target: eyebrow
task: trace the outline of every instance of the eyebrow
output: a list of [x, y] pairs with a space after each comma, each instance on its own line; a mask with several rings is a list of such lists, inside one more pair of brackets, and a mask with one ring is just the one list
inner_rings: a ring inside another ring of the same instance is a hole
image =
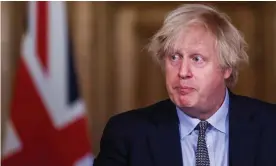
[[[183, 56], [183, 54], [181, 50], [180, 49], [176, 49], [172, 48], [166, 53], [171, 54], [178, 54], [182, 56]], [[201, 52], [199, 48], [195, 48], [197, 49], [192, 49], [188, 51], [188, 54], [195, 53], [203, 55], [202, 50]]]
[[166, 52], [167, 55], [176, 54], [182, 55], [183, 57], [183, 53], [180, 53], [182, 52], [178, 49], [172, 48], [174, 47], [169, 47]]

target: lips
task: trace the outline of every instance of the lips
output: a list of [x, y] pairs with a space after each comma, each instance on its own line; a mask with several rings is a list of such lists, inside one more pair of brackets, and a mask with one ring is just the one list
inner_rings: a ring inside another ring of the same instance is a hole
[[178, 87], [176, 88], [178, 92], [182, 95], [185, 95], [190, 93], [194, 91], [194, 88], [188, 87]]

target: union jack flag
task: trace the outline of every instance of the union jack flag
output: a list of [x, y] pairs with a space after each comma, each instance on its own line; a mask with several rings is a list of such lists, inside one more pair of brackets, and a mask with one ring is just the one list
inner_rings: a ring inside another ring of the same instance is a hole
[[7, 123], [6, 138], [4, 139], [2, 165], [5, 166], [85, 166], [92, 165], [93, 161], [89, 140], [87, 124], [87, 119], [85, 115], [85, 108], [83, 100], [79, 96], [78, 86], [73, 62], [72, 49], [68, 35], [68, 31], [65, 2], [59, 2], [28, 2], [28, 30], [24, 37], [22, 44], [20, 61], [16, 75], [16, 83], [11, 108], [10, 119]]

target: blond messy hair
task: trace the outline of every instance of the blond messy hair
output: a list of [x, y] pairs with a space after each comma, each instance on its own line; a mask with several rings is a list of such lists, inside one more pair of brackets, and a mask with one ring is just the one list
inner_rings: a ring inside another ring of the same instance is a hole
[[236, 84], [238, 77], [238, 71], [242, 63], [248, 63], [248, 56], [246, 52], [247, 44], [244, 39], [240, 32], [235, 28], [228, 17], [224, 14], [218, 11], [213, 7], [205, 5], [199, 4], [187, 4], [181, 6], [170, 13], [166, 17], [161, 28], [153, 37], [149, 45], [149, 51], [152, 53], [153, 59], [157, 61], [162, 67], [164, 56], [169, 54], [171, 50], [172, 52], [173, 43], [179, 34], [185, 28], [192, 24], [201, 24], [208, 30], [216, 37], [216, 48], [218, 48], [218, 58], [222, 69], [232, 68], [232, 72], [231, 76], [225, 80], [227, 87], [232, 87]]

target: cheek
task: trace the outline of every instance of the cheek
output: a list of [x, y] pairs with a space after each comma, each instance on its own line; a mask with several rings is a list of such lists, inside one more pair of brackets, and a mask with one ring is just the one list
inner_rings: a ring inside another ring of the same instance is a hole
[[195, 70], [194, 72], [194, 76], [197, 83], [201, 88], [207, 87], [208, 88], [213, 86], [217, 86], [219, 84], [224, 82], [224, 77], [221, 71], [217, 69], [215, 69], [211, 67], [202, 69], [198, 70]]
[[176, 69], [170, 66], [168, 67], [166, 67], [165, 70], [165, 75], [167, 84], [171, 84], [176, 81], [177, 81], [178, 77], [178, 73]]
[[175, 79], [171, 73], [166, 73], [166, 85], [168, 90], [172, 89], [173, 86], [175, 81], [174, 82]]

